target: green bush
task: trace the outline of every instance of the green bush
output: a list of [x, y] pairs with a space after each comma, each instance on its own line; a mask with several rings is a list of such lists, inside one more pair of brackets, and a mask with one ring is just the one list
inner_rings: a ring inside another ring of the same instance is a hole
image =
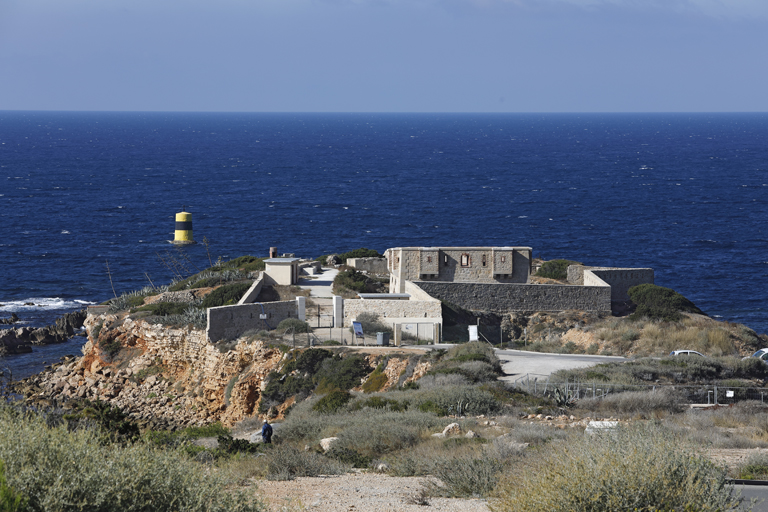
[[159, 450], [141, 442], [124, 445], [104, 443], [101, 434], [95, 429], [81, 428], [70, 431], [65, 424], [50, 428], [44, 416], [32, 414], [21, 414], [5, 405], [0, 410], [0, 459], [5, 462], [8, 484], [29, 499], [28, 510], [51, 512], [99, 511], [116, 510], [127, 512], [142, 512], [178, 510], [194, 511], [263, 511], [267, 509], [256, 497], [226, 488], [229, 482], [222, 476], [172, 450]]
[[322, 365], [315, 377], [315, 381], [317, 384], [316, 392], [320, 393], [326, 393], [335, 389], [348, 390], [360, 385], [361, 379], [370, 373], [370, 369], [365, 359], [362, 355], [355, 354], [347, 357], [342, 357], [339, 355], [334, 356], [323, 361]]
[[337, 389], [328, 393], [314, 404], [313, 409], [318, 412], [328, 414], [334, 413], [346, 405], [350, 401], [352, 397], [349, 391]]
[[339, 254], [342, 261], [342, 263], [346, 263], [348, 259], [353, 258], [381, 257], [384, 256], [375, 250], [364, 248], [360, 248], [354, 250]]
[[567, 269], [569, 265], [580, 265], [581, 263], [574, 261], [562, 259], [558, 259], [544, 262], [535, 275], [542, 277], [559, 280], [563, 280], [567, 279]]
[[306, 333], [310, 331], [309, 325], [308, 323], [297, 318], [286, 318], [279, 323], [277, 327], [278, 331], [286, 331], [291, 330], [295, 333]]
[[138, 427], [121, 409], [112, 406], [105, 402], [84, 400], [70, 401], [71, 412], [63, 416], [72, 427], [80, 423], [94, 423], [100, 430], [106, 439], [112, 442], [132, 442], [137, 440], [141, 434]]
[[369, 377], [363, 385], [362, 390], [366, 393], [370, 393], [379, 391], [388, 383], [388, 378], [386, 374], [378, 368], [369, 376]]
[[203, 299], [202, 306], [204, 308], [218, 307], [226, 305], [235, 304], [241, 299], [246, 292], [251, 287], [252, 283], [233, 283], [235, 284], [224, 285], [214, 290]]
[[504, 462], [492, 457], [483, 457], [461, 456], [463, 457], [442, 458], [434, 464], [434, 476], [440, 480], [440, 484], [433, 481], [428, 481], [428, 494], [452, 498], [487, 497], [498, 483], [500, 474], [504, 468]]
[[749, 457], [743, 465], [738, 468], [738, 478], [748, 480], [764, 480], [768, 479], [768, 455], [759, 452], [751, 455]]
[[262, 258], [246, 255], [234, 259], [224, 263], [221, 267], [235, 268], [240, 269], [246, 272], [255, 271], [261, 271], [265, 270], [265, 258]]
[[645, 425], [623, 428], [605, 435], [572, 437], [566, 440], [554, 443], [537, 455], [542, 464], [526, 467], [512, 475], [507, 474], [497, 487], [492, 505], [494, 512], [524, 510], [533, 512], [544, 511], [550, 512], [567, 511], [611, 512], [621, 510], [655, 511], [662, 510], [731, 510], [736, 504], [733, 494], [733, 487], [727, 484], [725, 470], [695, 452], [696, 448], [675, 435], [658, 427]]
[[0, 511], [5, 512], [23, 512], [27, 510], [27, 500], [8, 485], [5, 477], [4, 464], [0, 460]]
[[646, 283], [629, 288], [628, 293], [629, 297], [637, 307], [634, 313], [630, 316], [630, 320], [638, 320], [645, 317], [667, 321], [676, 321], [682, 319], [681, 312], [704, 314], [698, 307], [685, 297], [671, 289]]

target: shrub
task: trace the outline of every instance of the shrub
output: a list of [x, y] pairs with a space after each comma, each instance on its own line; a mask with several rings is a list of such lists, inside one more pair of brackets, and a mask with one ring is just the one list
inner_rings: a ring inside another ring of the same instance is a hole
[[70, 402], [72, 412], [63, 416], [73, 427], [79, 423], [88, 422], [94, 423], [108, 440], [112, 442], [132, 442], [137, 440], [141, 434], [138, 427], [121, 409], [112, 406], [105, 402], [97, 401], [82, 400]]
[[345, 390], [338, 389], [330, 392], [315, 403], [312, 410], [328, 414], [336, 412], [347, 404], [352, 398], [351, 394]]
[[224, 263], [221, 267], [236, 268], [246, 272], [253, 271], [264, 271], [266, 266], [263, 258], [255, 257], [250, 255], [246, 255], [234, 259]]
[[466, 456], [453, 458], [445, 458], [436, 462], [434, 466], [434, 476], [438, 478], [441, 482], [428, 481], [427, 490], [429, 494], [451, 498], [487, 497], [498, 483], [500, 473], [504, 467], [503, 462], [492, 457], [479, 457]]
[[644, 317], [668, 321], [676, 321], [682, 318], [679, 312], [687, 312], [701, 314], [705, 314], [689, 300], [680, 294], [671, 289], [647, 283], [629, 288], [628, 294], [633, 303], [637, 305], [635, 312], [630, 317], [633, 321]]
[[27, 500], [8, 485], [5, 476], [4, 466], [1, 460], [0, 462], [0, 511], [5, 512], [23, 512], [27, 510]]
[[680, 412], [684, 409], [685, 398], [673, 390], [663, 388], [653, 391], [630, 391], [621, 393], [611, 394], [601, 399], [582, 399], [577, 403], [577, 407], [582, 410], [603, 412], [612, 415], [616, 414], [648, 416], [657, 411]]
[[738, 469], [738, 478], [748, 480], [764, 480], [768, 479], [768, 454], [758, 452], [751, 454], [745, 463]]
[[156, 511], [178, 510], [193, 511], [255, 511], [266, 510], [265, 506], [254, 497], [226, 488], [228, 482], [221, 476], [171, 450], [157, 450], [142, 442], [126, 445], [104, 444], [97, 430], [82, 428], [71, 431], [64, 425], [49, 428], [44, 417], [32, 414], [21, 415], [7, 406], [0, 409], [0, 458], [6, 464], [8, 484], [29, 499], [29, 509], [37, 511], [58, 512], [85, 510]]
[[736, 506], [732, 486], [727, 485], [725, 471], [694, 452], [694, 448], [670, 432], [654, 426], [636, 426], [597, 436], [584, 436], [555, 443], [541, 455], [541, 464], [523, 468], [521, 474], [504, 477], [495, 491], [496, 497], [492, 504], [493, 511], [565, 511], [580, 510], [593, 512], [624, 510], [727, 510]]
[[236, 304], [250, 287], [252, 283], [233, 283], [235, 284], [224, 285], [214, 290], [203, 299], [202, 306], [204, 308], [215, 307], [232, 304]]
[[363, 385], [362, 388], [365, 393], [370, 393], [379, 391], [387, 384], [388, 380], [387, 375], [383, 372], [381, 368], [379, 367], [371, 374]]
[[543, 263], [536, 274], [536, 275], [541, 277], [559, 280], [567, 279], [567, 269], [569, 265], [578, 265], [582, 263], [574, 261], [562, 259], [558, 259], [552, 260]]
[[375, 250], [364, 248], [360, 248], [354, 250], [339, 254], [342, 261], [342, 263], [346, 263], [348, 259], [353, 258], [381, 257], [384, 256]]
[[326, 393], [335, 389], [347, 390], [360, 385], [361, 379], [369, 373], [370, 369], [364, 357], [358, 354], [342, 358], [339, 354], [323, 361], [322, 365], [315, 378], [317, 385], [316, 391], [319, 393]]
[[310, 331], [309, 325], [308, 323], [297, 318], [286, 318], [279, 323], [277, 327], [278, 331], [287, 331], [291, 330], [295, 333], [306, 333]]
[[265, 456], [267, 471], [267, 480], [292, 480], [298, 477], [308, 477], [321, 475], [333, 475], [345, 473], [349, 469], [346, 465], [313, 452], [300, 450], [290, 445], [277, 445], [266, 452]]

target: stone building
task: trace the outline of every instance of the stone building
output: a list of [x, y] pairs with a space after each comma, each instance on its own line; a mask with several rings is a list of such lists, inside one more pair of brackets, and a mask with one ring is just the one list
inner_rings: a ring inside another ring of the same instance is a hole
[[388, 249], [385, 254], [390, 275], [390, 293], [405, 293], [405, 281], [432, 281], [462, 283], [513, 283], [524, 284], [530, 282], [532, 251], [530, 247], [405, 247]]

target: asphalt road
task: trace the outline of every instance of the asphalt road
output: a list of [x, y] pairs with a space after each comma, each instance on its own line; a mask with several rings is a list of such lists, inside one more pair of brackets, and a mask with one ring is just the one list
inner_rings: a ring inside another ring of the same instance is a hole
[[496, 350], [497, 355], [502, 361], [502, 367], [507, 376], [501, 380], [515, 380], [524, 375], [529, 374], [537, 376], [547, 376], [559, 370], [587, 367], [601, 363], [621, 361], [625, 361], [625, 358], [616, 356], [606, 356], [571, 354], [553, 354], [514, 350]]
[[[743, 500], [739, 510], [751, 510], [754, 512], [768, 512], [768, 486], [746, 485], [735, 485], [736, 491], [739, 492]], [[754, 506], [751, 504], [751, 500], [755, 500]]]

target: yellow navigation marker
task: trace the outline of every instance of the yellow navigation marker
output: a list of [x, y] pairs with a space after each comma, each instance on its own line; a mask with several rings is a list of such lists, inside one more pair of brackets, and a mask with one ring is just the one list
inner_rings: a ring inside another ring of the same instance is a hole
[[195, 243], [193, 238], [192, 219], [192, 214], [187, 212], [181, 212], [176, 214], [175, 219], [175, 234], [173, 244], [191, 244]]

